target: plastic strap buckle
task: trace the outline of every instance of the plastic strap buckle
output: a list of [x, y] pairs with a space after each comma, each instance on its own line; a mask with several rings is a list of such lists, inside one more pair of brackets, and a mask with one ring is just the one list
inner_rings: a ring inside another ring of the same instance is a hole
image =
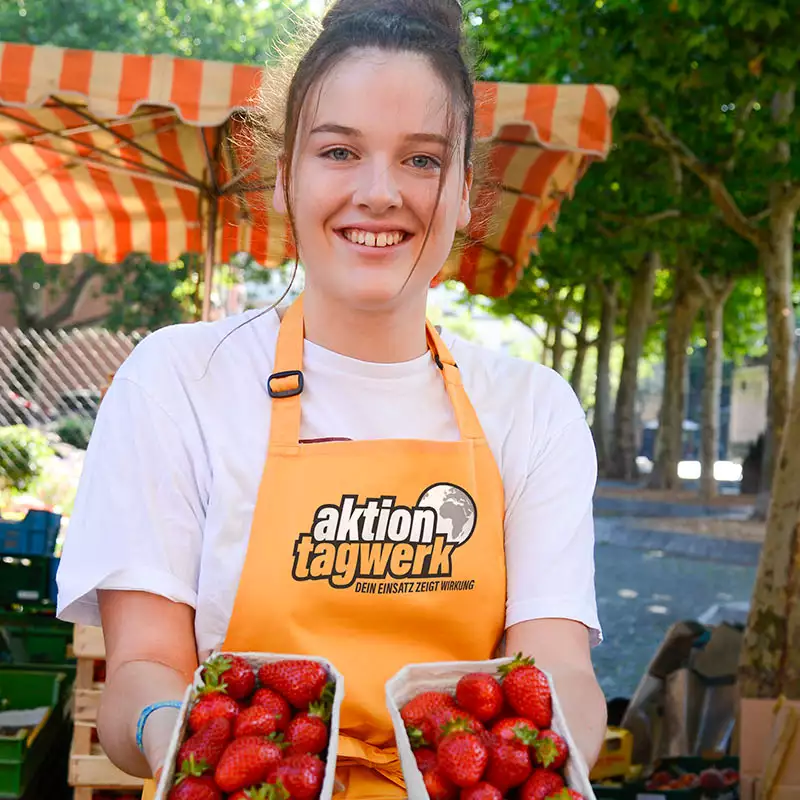
[[[271, 398], [283, 398], [292, 397], [300, 394], [304, 388], [304, 377], [302, 371], [298, 370], [290, 370], [271, 374], [267, 381], [267, 390]], [[273, 380], [288, 378], [291, 377], [297, 377], [297, 386], [293, 388], [282, 390], [273, 390], [272, 385]]]

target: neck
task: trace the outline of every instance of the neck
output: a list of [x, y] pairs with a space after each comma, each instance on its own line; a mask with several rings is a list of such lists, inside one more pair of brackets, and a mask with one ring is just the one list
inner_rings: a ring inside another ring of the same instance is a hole
[[395, 305], [388, 309], [374, 310], [358, 309], [315, 294], [307, 285], [304, 296], [305, 336], [311, 342], [334, 352], [363, 361], [382, 363], [397, 363], [411, 360], [422, 355], [427, 351], [425, 294], [418, 303], [415, 298]]

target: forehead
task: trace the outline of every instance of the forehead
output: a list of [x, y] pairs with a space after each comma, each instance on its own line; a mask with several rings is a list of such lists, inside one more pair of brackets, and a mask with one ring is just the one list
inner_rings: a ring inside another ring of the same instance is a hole
[[381, 51], [377, 49], [359, 49], [350, 53], [330, 70], [309, 93], [303, 115], [303, 126], [309, 130], [319, 124], [336, 124], [359, 129], [364, 135], [381, 134], [397, 137], [419, 132], [443, 134], [447, 132], [451, 100], [449, 89], [425, 56], [414, 53]]

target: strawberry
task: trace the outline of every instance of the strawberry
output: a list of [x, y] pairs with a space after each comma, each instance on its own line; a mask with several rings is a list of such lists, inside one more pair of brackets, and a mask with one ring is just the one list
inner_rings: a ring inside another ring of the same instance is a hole
[[[290, 723], [286, 731], [286, 740], [289, 744], [288, 754], [305, 754], [316, 755], [323, 751], [327, 745], [329, 736], [328, 726], [324, 718], [318, 714], [310, 712], [300, 712]], [[314, 708], [314, 703], [309, 708]]]
[[317, 797], [322, 785], [325, 768], [324, 762], [317, 756], [305, 754], [287, 756], [279, 765], [270, 772], [267, 783], [281, 787], [287, 791], [292, 800], [311, 800]]
[[205, 691], [201, 689], [199, 698], [189, 714], [188, 726], [191, 733], [196, 733], [205, 727], [214, 719], [222, 717], [234, 721], [241, 710], [236, 701], [222, 691], [216, 690]]
[[422, 747], [413, 751], [419, 771], [423, 773], [437, 765], [437, 756], [435, 751], [429, 748]]
[[533, 745], [537, 739], [538, 734], [532, 723], [527, 719], [520, 717], [509, 717], [499, 721], [492, 726], [491, 732], [500, 739], [511, 744], [516, 744], [527, 746]]
[[455, 720], [444, 727], [443, 736], [437, 749], [437, 760], [439, 769], [444, 776], [457, 786], [464, 788], [472, 786], [480, 781], [489, 758], [489, 752], [476, 734], [472, 732], [468, 722], [464, 720]]
[[564, 788], [559, 791], [549, 796], [546, 800], [585, 800], [584, 796], [580, 793], [570, 788]]
[[444, 692], [428, 691], [420, 694], [413, 698], [404, 705], [400, 712], [401, 717], [406, 726], [419, 727], [432, 711], [442, 708], [454, 708], [456, 704], [452, 696]]
[[565, 785], [564, 780], [559, 774], [550, 770], [542, 768], [535, 768], [520, 790], [519, 800], [545, 800], [553, 794], [563, 789]]
[[458, 787], [447, 778], [438, 766], [430, 769], [423, 774], [424, 783], [430, 800], [457, 800], [458, 796]]
[[460, 678], [456, 687], [456, 700], [459, 706], [470, 713], [482, 722], [486, 722], [498, 716], [503, 706], [504, 698], [502, 689], [499, 682], [492, 675], [483, 673], [471, 673]]
[[442, 738], [444, 726], [456, 720], [462, 720], [468, 722], [470, 730], [474, 733], [479, 734], [485, 731], [484, 725], [468, 712], [454, 707], [450, 708], [440, 708], [432, 711], [417, 730], [421, 732], [423, 740], [437, 749]]
[[258, 688], [254, 694], [250, 703], [251, 707], [258, 706], [269, 709], [276, 721], [277, 730], [281, 731], [285, 731], [291, 719], [291, 710], [289, 705], [283, 697], [269, 688]]
[[503, 800], [503, 793], [497, 788], [486, 782], [480, 782], [469, 788], [462, 789], [460, 796], [460, 800]]
[[237, 700], [248, 698], [254, 691], [256, 678], [255, 673], [246, 660], [238, 656], [228, 655], [219, 655], [207, 662], [203, 671], [204, 680], [214, 681], [216, 686], [224, 689], [228, 695]]
[[263, 665], [259, 670], [258, 677], [261, 684], [276, 691], [288, 701], [291, 705], [300, 710], [306, 710], [311, 702], [319, 701], [328, 683], [328, 676], [324, 667], [318, 662], [302, 659], [280, 661]]
[[177, 764], [182, 765], [186, 762], [191, 762], [200, 766], [202, 771], [213, 771], [216, 767], [231, 738], [231, 720], [227, 717], [218, 717], [213, 719], [196, 733], [188, 738], [178, 751]]
[[228, 796], [228, 800], [273, 800], [275, 794], [267, 784], [260, 785], [238, 790], [234, 793]]
[[228, 793], [263, 782], [268, 773], [281, 761], [281, 746], [267, 737], [257, 736], [246, 736], [233, 740], [227, 747], [220, 760], [215, 772], [216, 783], [223, 791]]
[[496, 745], [490, 748], [488, 764], [484, 777], [486, 781], [499, 789], [504, 793], [525, 782], [531, 774], [532, 768], [528, 749], [515, 744], [511, 744], [503, 741], [499, 741]]
[[223, 796], [216, 784], [211, 776], [198, 777], [190, 775], [188, 776], [180, 776], [168, 796], [168, 800], [222, 800]]
[[499, 668], [503, 678], [502, 688], [508, 702], [518, 715], [529, 718], [539, 730], [550, 727], [552, 716], [552, 702], [549, 684], [546, 675], [534, 665], [534, 660], [519, 653], [512, 662]]
[[558, 734], [548, 729], [540, 731], [538, 739], [533, 745], [532, 753], [534, 764], [554, 770], [560, 770], [565, 764], [569, 754], [568, 746], [565, 740]]
[[241, 711], [235, 721], [233, 734], [237, 738], [257, 735], [264, 736], [269, 736], [279, 731], [279, 721], [269, 708], [261, 706], [252, 706]]

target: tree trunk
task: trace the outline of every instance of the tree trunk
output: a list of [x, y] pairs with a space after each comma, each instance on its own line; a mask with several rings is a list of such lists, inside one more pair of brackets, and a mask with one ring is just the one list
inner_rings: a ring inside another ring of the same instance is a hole
[[795, 374], [792, 406], [784, 427], [784, 433], [775, 475], [766, 535], [761, 555], [740, 661], [739, 681], [741, 696], [751, 698], [776, 698], [783, 695], [792, 700], [800, 699], [800, 562], [800, 481], [796, 478], [800, 472], [800, 369]]
[[648, 484], [649, 488], [672, 490], [678, 487], [677, 466], [682, 454], [683, 421], [685, 405], [685, 378], [686, 352], [694, 323], [702, 302], [702, 294], [696, 279], [696, 274], [692, 265], [685, 262], [685, 258], [679, 253], [679, 263], [675, 270], [672, 315], [668, 324], [665, 348], [665, 366], [664, 387], [656, 443], [655, 463]]
[[637, 477], [636, 457], [637, 449], [637, 440], [635, 424], [635, 404], [638, 380], [638, 369], [651, 316], [656, 273], [661, 267], [660, 252], [651, 252], [641, 263], [633, 277], [630, 300], [627, 312], [623, 362], [614, 413], [611, 475], [616, 478], [630, 481]]
[[563, 358], [565, 351], [563, 336], [564, 332], [563, 323], [563, 319], [559, 319], [554, 326], [554, 337], [552, 349], [552, 358], [551, 365], [553, 370], [561, 374], [563, 366]]
[[773, 477], [775, 460], [781, 441], [789, 409], [795, 323], [792, 299], [793, 249], [793, 236], [797, 213], [796, 203], [785, 197], [780, 186], [773, 186], [771, 194], [771, 212], [768, 238], [759, 249], [760, 266], [765, 277], [768, 333], [770, 396], [768, 406], [762, 491], [768, 491]]
[[734, 280], [729, 277], [714, 276], [707, 279], [698, 277], [705, 296], [706, 349], [705, 354], [705, 372], [702, 393], [701, 464], [700, 495], [704, 502], [710, 502], [717, 494], [717, 485], [714, 474], [714, 469], [719, 453], [720, 404], [722, 384], [724, 306], [734, 287]]
[[599, 473], [603, 475], [608, 475], [611, 450], [611, 399], [610, 368], [611, 352], [614, 340], [618, 306], [617, 285], [612, 281], [605, 281], [600, 284], [602, 292], [602, 301], [600, 327], [597, 339], [597, 367], [593, 432], [597, 454]]
[[581, 319], [580, 328], [576, 336], [575, 357], [570, 377], [570, 385], [580, 401], [581, 400], [583, 375], [589, 344], [587, 333], [589, 325], [592, 299], [591, 285], [587, 284], [584, 288], [581, 310]]

